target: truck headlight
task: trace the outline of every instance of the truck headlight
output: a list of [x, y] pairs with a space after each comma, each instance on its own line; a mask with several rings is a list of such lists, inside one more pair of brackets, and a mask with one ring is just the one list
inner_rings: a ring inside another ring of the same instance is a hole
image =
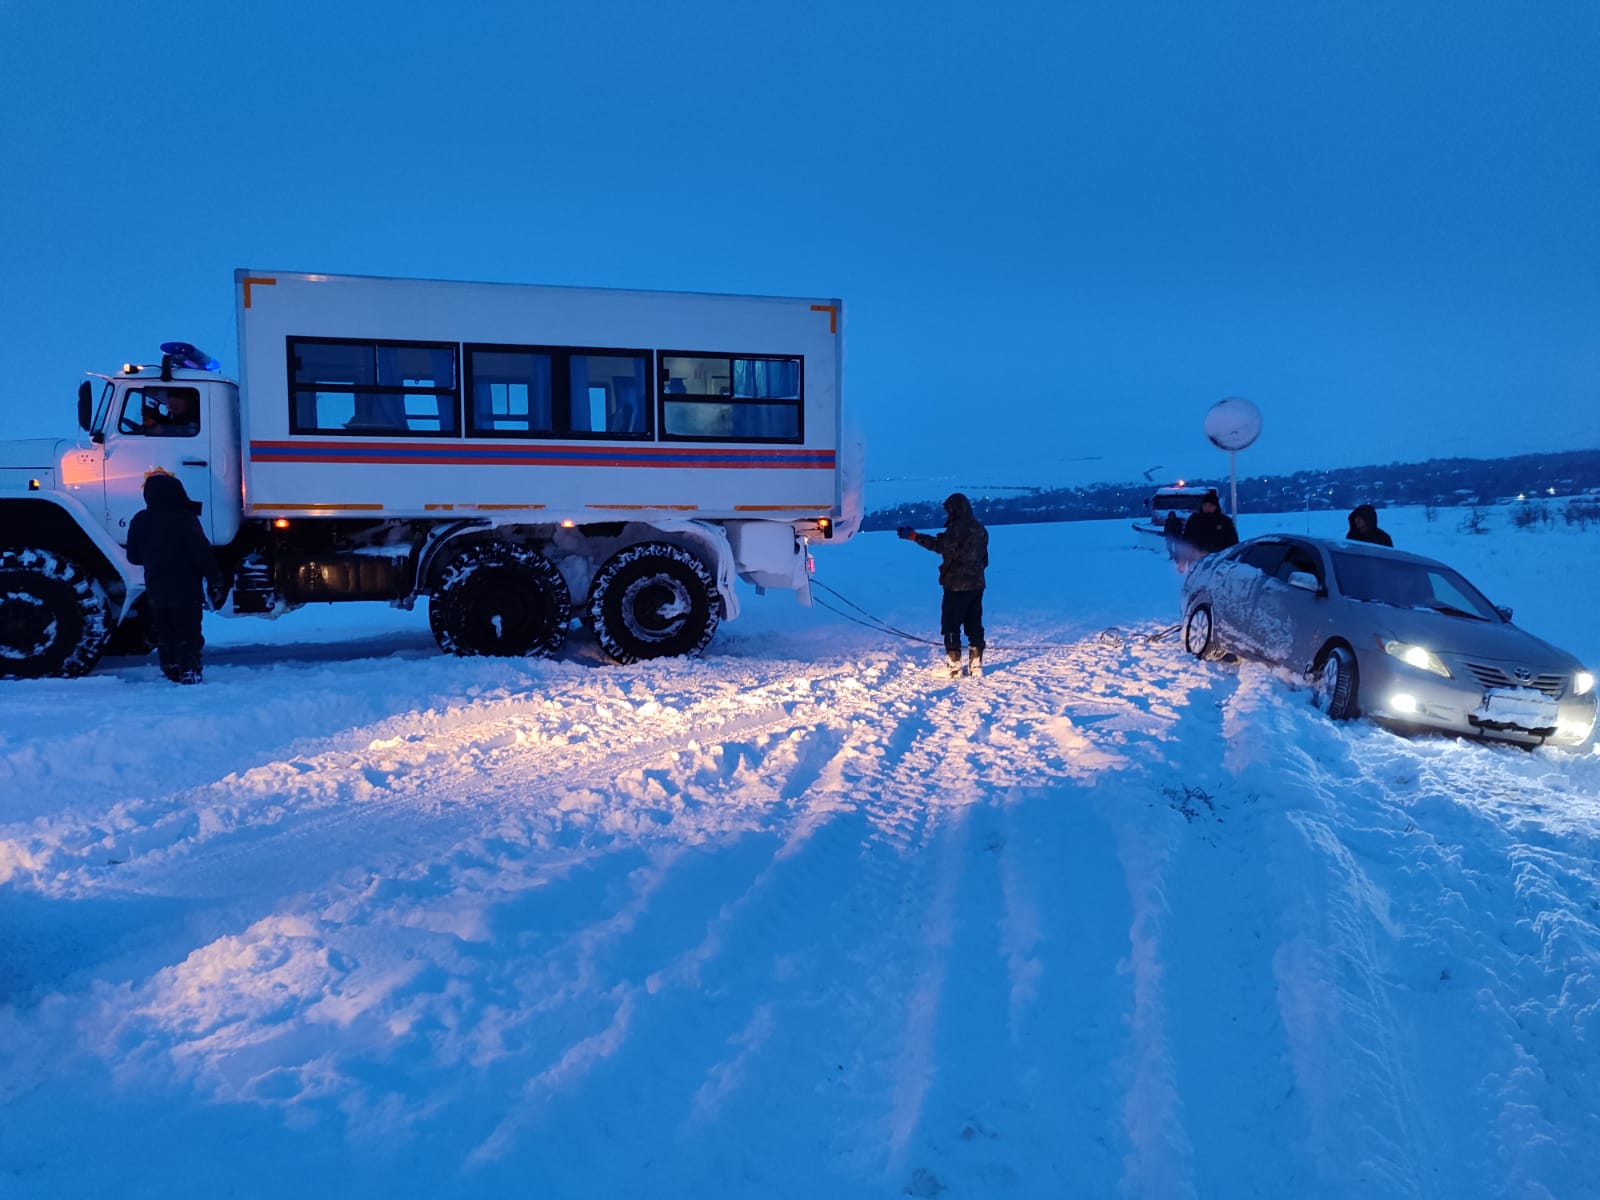
[[1451, 677], [1451, 673], [1442, 661], [1432, 652], [1418, 645], [1389, 639], [1383, 643], [1384, 650], [1390, 655], [1398, 658], [1410, 665], [1447, 678]]
[[1575, 673], [1573, 684], [1574, 694], [1580, 696], [1588, 693], [1594, 688], [1594, 675], [1590, 672], [1583, 669]]

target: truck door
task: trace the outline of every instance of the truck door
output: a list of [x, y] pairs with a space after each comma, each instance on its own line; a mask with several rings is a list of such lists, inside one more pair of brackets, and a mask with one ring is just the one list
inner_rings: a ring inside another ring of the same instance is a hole
[[143, 482], [152, 471], [165, 471], [180, 479], [191, 499], [201, 503], [200, 519], [208, 538], [214, 541], [215, 526], [210, 467], [211, 446], [204, 400], [210, 388], [188, 381], [161, 382], [131, 381], [115, 398], [104, 427], [103, 454], [107, 529], [119, 543], [126, 543], [128, 522], [143, 506]]

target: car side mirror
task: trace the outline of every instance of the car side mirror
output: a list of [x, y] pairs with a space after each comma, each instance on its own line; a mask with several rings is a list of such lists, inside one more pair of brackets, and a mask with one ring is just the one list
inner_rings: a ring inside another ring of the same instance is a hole
[[87, 432], [90, 428], [93, 412], [92, 386], [88, 380], [83, 380], [78, 390], [77, 417], [80, 428]]
[[1511, 607], [1507, 606], [1496, 606], [1495, 610], [1502, 619], [1508, 623], [1512, 622], [1513, 611]]
[[1291, 572], [1285, 581], [1288, 586], [1318, 594], [1322, 590], [1316, 577], [1312, 574], [1305, 572]]

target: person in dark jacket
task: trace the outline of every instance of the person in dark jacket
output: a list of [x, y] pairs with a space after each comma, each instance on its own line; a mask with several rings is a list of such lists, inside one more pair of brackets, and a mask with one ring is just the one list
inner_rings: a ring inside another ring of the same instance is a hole
[[197, 517], [198, 505], [189, 498], [180, 480], [169, 474], [158, 472], [147, 477], [143, 490], [146, 507], [130, 520], [126, 550], [130, 562], [144, 567], [147, 606], [151, 614], [161, 671], [175, 683], [196, 683], [201, 680], [202, 606], [205, 601], [218, 608], [226, 592], [225, 581]]
[[1163, 524], [1163, 532], [1165, 544], [1170, 559], [1177, 562], [1182, 554], [1182, 545], [1184, 525], [1183, 519], [1178, 516], [1176, 511], [1169, 511]]
[[1354, 508], [1349, 514], [1347, 540], [1392, 547], [1393, 543], [1391, 536], [1379, 527], [1375, 508], [1369, 504], [1362, 504]]
[[1234, 546], [1239, 540], [1234, 522], [1220, 510], [1220, 502], [1213, 491], [1203, 498], [1200, 508], [1185, 521], [1183, 539], [1192, 560]]
[[899, 527], [898, 535], [942, 556], [938, 580], [944, 589], [941, 610], [941, 627], [951, 678], [961, 675], [961, 649], [963, 628], [969, 645], [968, 673], [973, 676], [981, 675], [985, 640], [982, 609], [988, 561], [988, 536], [986, 528], [975, 516], [968, 498], [960, 492], [950, 495], [943, 504], [947, 517], [944, 531], [936, 535], [922, 534], [909, 527]]

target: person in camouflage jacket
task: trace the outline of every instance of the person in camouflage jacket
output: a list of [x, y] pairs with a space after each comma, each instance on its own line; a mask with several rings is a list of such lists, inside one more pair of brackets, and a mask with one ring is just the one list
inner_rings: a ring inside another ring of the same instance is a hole
[[985, 642], [982, 607], [988, 561], [988, 536], [986, 528], [975, 516], [969, 498], [958, 492], [950, 495], [943, 504], [947, 517], [944, 531], [936, 535], [922, 534], [909, 527], [900, 527], [899, 536], [941, 556], [939, 581], [944, 590], [941, 612], [941, 631], [946, 649], [950, 675], [956, 678], [961, 672], [961, 647], [963, 629], [969, 645], [968, 673], [975, 676], [981, 674]]

